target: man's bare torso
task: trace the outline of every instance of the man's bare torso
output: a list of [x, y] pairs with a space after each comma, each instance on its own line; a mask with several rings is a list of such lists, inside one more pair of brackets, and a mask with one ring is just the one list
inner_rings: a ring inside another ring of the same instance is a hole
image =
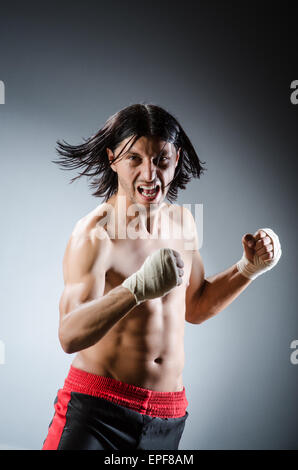
[[[105, 250], [104, 263], [102, 256], [99, 263], [95, 260], [91, 269], [95, 279], [100, 278], [104, 269], [105, 277], [103, 296], [121, 283], [140, 268], [147, 256], [162, 247], [172, 248], [180, 253], [184, 262], [183, 284], [175, 288], [162, 298], [158, 298], [141, 303], [115, 324], [96, 344], [77, 353], [73, 361], [73, 366], [95, 374], [108, 377], [141, 387], [153, 390], [169, 392], [174, 391], [181, 391], [183, 387], [182, 373], [184, 365], [184, 336], [185, 314], [185, 297], [191, 270], [191, 251], [185, 250], [184, 240], [171, 238], [162, 239], [163, 227], [159, 225], [159, 237], [155, 239], [122, 239], [110, 237], [108, 233], [101, 245], [101, 249]], [[83, 237], [88, 234], [92, 237], [97, 237], [98, 223], [102, 218], [101, 206], [100, 206], [81, 220], [78, 226]], [[89, 301], [98, 298], [98, 285], [95, 281], [94, 287], [88, 299]]]

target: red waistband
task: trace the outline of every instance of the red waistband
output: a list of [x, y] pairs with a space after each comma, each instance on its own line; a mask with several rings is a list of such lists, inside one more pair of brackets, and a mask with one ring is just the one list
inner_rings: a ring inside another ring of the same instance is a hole
[[150, 390], [116, 380], [112, 378], [96, 375], [70, 366], [69, 372], [64, 384], [63, 389], [69, 392], [75, 392], [82, 393], [106, 399], [120, 405], [134, 410], [142, 414], [164, 418], [170, 418], [181, 417], [185, 415], [188, 404], [185, 393], [185, 386], [182, 391], [172, 392], [162, 392]]

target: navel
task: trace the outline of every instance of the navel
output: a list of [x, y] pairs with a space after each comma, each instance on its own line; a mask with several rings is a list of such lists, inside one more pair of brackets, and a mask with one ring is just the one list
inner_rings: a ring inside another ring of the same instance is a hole
[[163, 361], [162, 357], [156, 357], [158, 358], [154, 359], [154, 362], [158, 364], [161, 364]]

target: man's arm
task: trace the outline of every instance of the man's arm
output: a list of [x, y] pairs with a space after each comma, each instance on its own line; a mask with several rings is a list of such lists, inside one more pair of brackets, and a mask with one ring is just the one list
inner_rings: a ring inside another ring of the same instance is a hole
[[189, 323], [199, 324], [212, 317], [227, 307], [232, 301], [236, 299], [245, 288], [252, 282], [242, 275], [238, 270], [236, 264], [224, 271], [213, 276], [206, 278], [202, 259], [198, 249], [198, 236], [195, 221], [190, 211], [185, 208], [185, 214], [189, 229], [193, 235], [192, 267], [188, 287], [186, 293], [186, 313], [185, 318]]
[[[65, 286], [59, 304], [60, 317], [59, 326], [59, 340], [64, 351], [70, 354], [94, 345], [112, 328], [114, 324], [126, 315], [137, 304], [134, 295], [127, 289], [122, 286], [118, 286], [104, 295], [105, 277], [105, 258], [107, 250], [106, 240], [95, 239], [84, 233], [72, 235], [67, 246], [63, 261], [63, 269]], [[96, 259], [101, 272], [97, 272], [96, 279], [92, 273], [92, 267]], [[98, 295], [96, 299], [90, 301], [90, 294], [95, 288]]]
[[224, 309], [245, 290], [252, 281], [240, 274], [235, 264], [223, 272], [207, 278], [204, 277], [204, 269], [202, 260], [199, 252], [194, 252], [192, 260], [192, 268], [189, 285], [187, 290], [186, 299], [186, 320], [191, 323], [198, 324], [212, 317]]
[[[243, 235], [242, 239], [242, 243], [244, 251], [241, 260], [234, 264], [223, 272], [205, 279], [203, 263], [200, 255], [197, 249], [193, 250], [192, 263], [192, 267], [189, 284], [186, 295], [186, 319], [188, 322], [198, 324], [212, 317], [224, 309], [244, 291], [252, 281], [261, 274], [273, 268], [279, 261], [281, 254], [281, 248], [278, 236], [274, 233], [272, 229], [267, 228], [265, 229], [259, 229], [254, 235], [248, 234]], [[194, 219], [194, 232], [197, 240], [196, 229]]]

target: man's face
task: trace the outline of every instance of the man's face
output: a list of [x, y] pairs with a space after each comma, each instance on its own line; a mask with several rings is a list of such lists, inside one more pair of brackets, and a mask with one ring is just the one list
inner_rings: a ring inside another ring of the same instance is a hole
[[114, 153], [108, 148], [107, 151], [110, 161], [118, 156], [122, 149], [125, 148], [120, 157], [111, 167], [118, 174], [118, 195], [125, 195], [131, 203], [141, 204], [149, 207], [151, 203], [160, 205], [165, 198], [174, 175], [175, 169], [178, 163], [180, 148], [177, 152], [173, 144], [157, 139], [159, 138], [140, 137], [128, 151], [130, 144], [126, 144], [133, 139], [130, 137], [123, 140], [115, 150]]

